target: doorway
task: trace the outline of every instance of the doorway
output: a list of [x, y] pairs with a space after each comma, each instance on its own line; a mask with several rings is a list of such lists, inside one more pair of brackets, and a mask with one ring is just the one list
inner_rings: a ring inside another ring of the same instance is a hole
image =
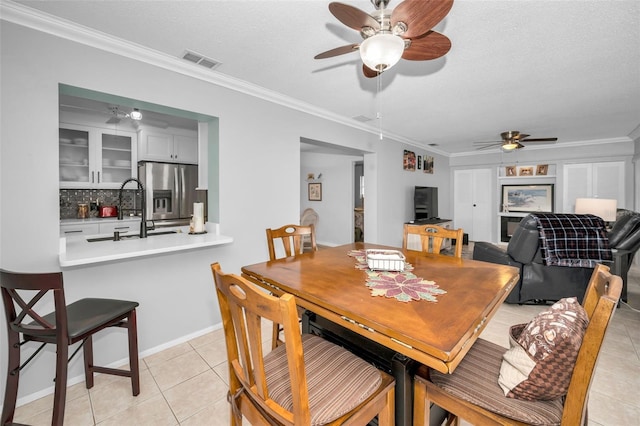
[[[318, 224], [316, 228], [316, 238], [317, 244], [330, 246], [342, 245], [354, 242], [356, 235], [356, 223], [355, 208], [363, 209], [363, 200], [360, 196], [360, 178], [355, 179], [355, 164], [360, 163], [360, 171], [358, 175], [363, 174], [366, 152], [355, 149], [301, 137], [300, 142], [300, 211], [304, 212], [308, 208], [313, 208], [318, 215]], [[309, 184], [321, 188], [321, 197], [309, 199]], [[360, 228], [364, 234], [365, 225], [363, 220]]]
[[364, 181], [364, 161], [356, 161], [354, 164], [354, 236], [354, 242], [364, 242], [364, 196], [365, 192]]

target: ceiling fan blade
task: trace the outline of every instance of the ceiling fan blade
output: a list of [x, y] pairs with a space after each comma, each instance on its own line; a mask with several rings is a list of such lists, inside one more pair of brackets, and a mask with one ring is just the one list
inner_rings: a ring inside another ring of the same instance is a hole
[[476, 150], [482, 150], [491, 148], [502, 145], [502, 143], [500, 142], [498, 143], [494, 143], [483, 146], [477, 147]]
[[482, 145], [491, 144], [501, 144], [505, 142], [503, 141], [476, 141], [472, 143], [475, 144]]
[[408, 60], [432, 60], [443, 56], [451, 49], [451, 41], [445, 36], [439, 33], [433, 31], [429, 31], [422, 37], [411, 39], [411, 45], [402, 53], [402, 58]]
[[379, 72], [375, 70], [373, 70], [369, 68], [365, 65], [363, 63], [363, 73], [365, 77], [369, 78], [373, 78], [378, 76]]
[[336, 56], [349, 53], [358, 50], [360, 44], [353, 44], [349, 45], [343, 46], [326, 51], [315, 56], [314, 59], [322, 59]]
[[401, 36], [404, 38], [418, 37], [430, 30], [444, 18], [448, 14], [453, 4], [453, 0], [405, 0], [394, 9], [391, 16], [391, 25], [393, 26], [398, 22], [404, 22], [408, 27], [406, 32]]
[[554, 142], [558, 140], [558, 138], [537, 138], [533, 139], [522, 139], [519, 141], [525, 143], [532, 142]]
[[352, 6], [337, 2], [333, 2], [329, 4], [329, 11], [341, 22], [345, 25], [359, 32], [364, 27], [368, 26], [378, 30], [380, 27], [379, 23], [371, 16], [363, 11]]

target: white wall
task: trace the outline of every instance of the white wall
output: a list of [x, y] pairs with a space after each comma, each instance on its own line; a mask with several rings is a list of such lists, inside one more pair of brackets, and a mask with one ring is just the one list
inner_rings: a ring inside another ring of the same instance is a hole
[[[60, 271], [58, 260], [58, 84], [61, 83], [219, 117], [220, 221], [223, 234], [232, 236], [235, 243], [221, 247], [65, 270], [66, 300], [72, 301], [85, 296], [130, 298], [139, 301], [139, 338], [141, 353], [220, 324], [209, 264], [218, 261], [225, 271], [239, 272], [242, 265], [265, 261], [268, 257], [264, 230], [274, 224], [298, 222], [300, 212], [300, 135], [374, 153], [378, 144], [377, 136], [181, 74], [2, 21], [1, 29], [1, 64], [0, 229], [0, 267], [22, 271]], [[21, 373], [20, 396], [37, 396], [52, 389], [54, 351], [49, 349]], [[120, 330], [96, 339], [96, 361], [110, 363], [125, 358], [125, 341]], [[7, 360], [4, 348], [0, 353], [0, 383], [4, 382]], [[68, 376], [77, 378], [82, 372], [75, 360]], [[6, 342], [6, 328], [0, 327], [0, 340]]]
[[[403, 223], [413, 219], [414, 215], [413, 196], [414, 186], [425, 186], [438, 187], [439, 202], [438, 209], [439, 217], [452, 219], [452, 215], [450, 199], [451, 181], [449, 174], [449, 161], [446, 157], [431, 153], [434, 158], [434, 174], [426, 174], [422, 170], [409, 171], [403, 170], [403, 155], [405, 149], [412, 151], [418, 155], [425, 156], [427, 152], [408, 145], [388, 143], [384, 140], [381, 145], [378, 155], [380, 162], [377, 175], [374, 176], [377, 184], [377, 191], [378, 199], [376, 205], [378, 215], [377, 222], [378, 239], [381, 243], [398, 247], [402, 245]], [[365, 165], [365, 177], [368, 189], [371, 182], [366, 176], [370, 175]], [[369, 200], [365, 198], [365, 213], [369, 210]], [[365, 233], [365, 241], [367, 237], [367, 227]]]

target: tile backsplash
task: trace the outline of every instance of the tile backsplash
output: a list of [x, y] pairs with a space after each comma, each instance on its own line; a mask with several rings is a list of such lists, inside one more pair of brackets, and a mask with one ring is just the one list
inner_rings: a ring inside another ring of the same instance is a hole
[[[98, 217], [97, 205], [107, 205], [118, 206], [119, 202], [118, 198], [119, 190], [117, 189], [59, 189], [60, 215], [60, 219], [74, 219], [78, 217], [78, 203], [85, 203], [90, 205], [90, 217]], [[139, 215], [141, 207], [141, 191], [134, 189], [125, 189], [123, 192], [123, 211], [126, 216], [133, 214]]]

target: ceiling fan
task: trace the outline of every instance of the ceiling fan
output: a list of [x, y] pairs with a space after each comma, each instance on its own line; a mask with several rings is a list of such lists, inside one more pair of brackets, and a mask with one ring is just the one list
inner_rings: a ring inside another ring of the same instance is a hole
[[453, 5], [453, 0], [404, 0], [392, 11], [385, 8], [390, 0], [370, 0], [376, 9], [372, 14], [368, 14], [354, 7], [336, 2], [329, 3], [329, 11], [343, 24], [359, 32], [364, 39], [362, 43], [356, 43], [332, 49], [317, 55], [313, 59], [322, 59], [359, 51], [363, 62], [363, 72], [366, 77], [372, 78], [395, 65], [400, 59], [413, 60], [432, 60], [444, 55], [451, 49], [451, 42], [445, 35], [430, 30], [447, 15]]
[[106, 124], [117, 124], [124, 118], [129, 118], [133, 120], [142, 120], [142, 115], [138, 108], [133, 108], [133, 110], [129, 113], [120, 110], [118, 106], [112, 106], [109, 106], [109, 110], [112, 116], [106, 121]]
[[558, 138], [534, 138], [536, 139], [529, 138], [529, 134], [523, 134], [518, 131], [506, 131], [501, 133], [501, 141], [478, 142], [474, 142], [474, 145], [477, 145], [479, 150], [491, 148], [495, 146], [500, 146], [504, 152], [508, 152], [525, 147], [523, 144], [530, 143], [552, 143], [556, 142]]

